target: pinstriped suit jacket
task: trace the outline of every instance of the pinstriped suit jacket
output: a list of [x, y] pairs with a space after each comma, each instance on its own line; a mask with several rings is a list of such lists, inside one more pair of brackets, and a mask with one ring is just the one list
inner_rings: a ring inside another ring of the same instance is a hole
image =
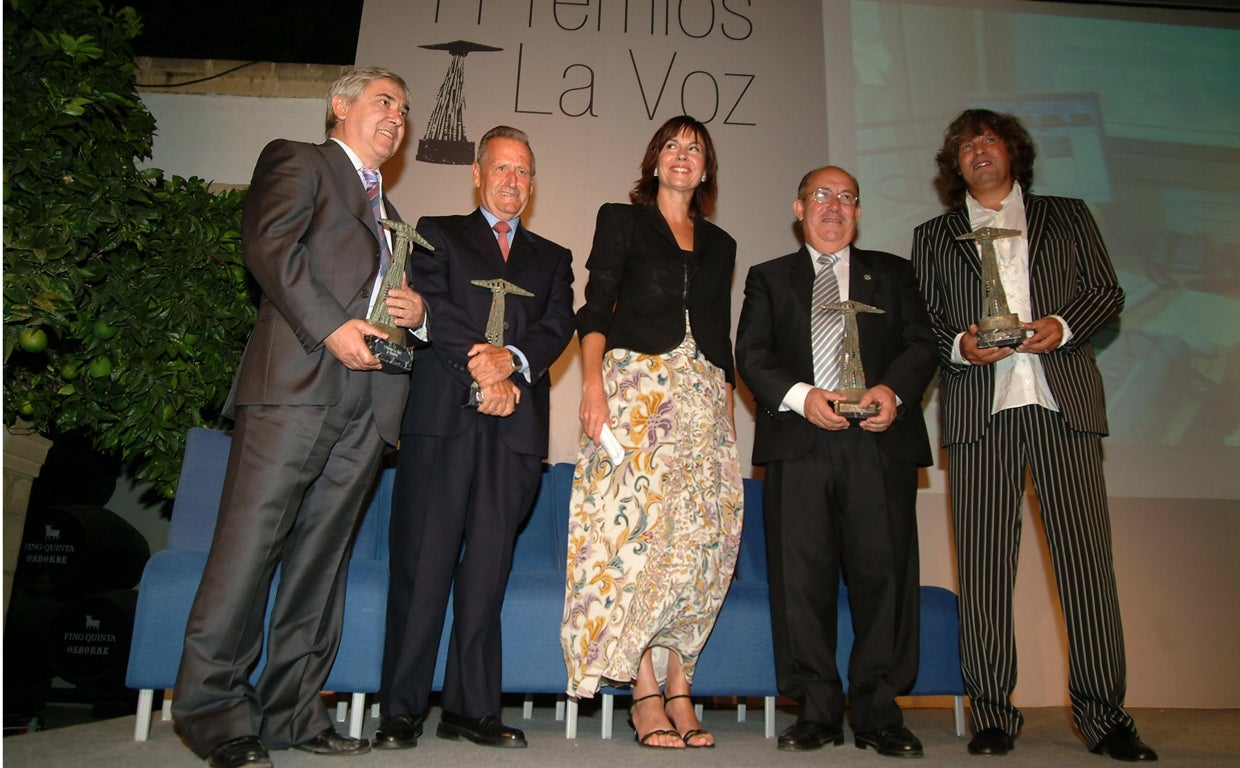
[[[1069, 343], [1041, 356], [1050, 389], [1070, 429], [1104, 435], [1108, 432], [1103, 385], [1090, 341], [1094, 334], [1119, 315], [1125, 299], [1093, 217], [1081, 200], [1025, 194], [1025, 204], [1028, 224], [1029, 276], [1033, 318], [1057, 315], [1063, 318], [1074, 335]], [[967, 209], [962, 207], [923, 223], [914, 230], [912, 259], [937, 338], [940, 360], [941, 444], [946, 446], [980, 440], [988, 426], [993, 401], [994, 367], [952, 364], [953, 339], [979, 318], [982, 304], [981, 263], [976, 244], [954, 238], [971, 230]]]

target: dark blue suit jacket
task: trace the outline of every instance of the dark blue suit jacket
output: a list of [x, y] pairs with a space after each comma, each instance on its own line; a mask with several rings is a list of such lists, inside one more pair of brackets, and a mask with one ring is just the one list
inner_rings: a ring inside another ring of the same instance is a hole
[[423, 297], [429, 311], [432, 343], [415, 361], [402, 434], [449, 438], [460, 434], [476, 418], [497, 418], [483, 415], [471, 408], [462, 408], [472, 380], [468, 370], [468, 349], [483, 341], [492, 301], [491, 291], [470, 281], [502, 278], [534, 294], [531, 298], [509, 294], [506, 298], [504, 344], [518, 347], [528, 360], [530, 383], [522, 373], [514, 373], [511, 380], [522, 388], [521, 400], [512, 415], [498, 420], [501, 439], [513, 451], [545, 457], [548, 451], [550, 367], [564, 351], [575, 329], [570, 251], [522, 227], [517, 228], [507, 262], [503, 259], [494, 235], [480, 209], [468, 215], [422, 217], [416, 228], [435, 249], [431, 254], [419, 248], [410, 257], [411, 284]]

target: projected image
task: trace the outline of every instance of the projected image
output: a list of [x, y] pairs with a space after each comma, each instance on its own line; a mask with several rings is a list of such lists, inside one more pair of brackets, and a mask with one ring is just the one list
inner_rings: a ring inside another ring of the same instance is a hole
[[[851, 3], [850, 28], [833, 39], [850, 47], [855, 76], [846, 119], [831, 123], [831, 130], [848, 132], [857, 153], [864, 208], [862, 244], [908, 254], [912, 227], [944, 210], [933, 188], [935, 154], [945, 127], [962, 108], [978, 106], [1019, 115], [1038, 145], [1034, 192], [1084, 199], [1094, 213], [1128, 299], [1121, 321], [1094, 339], [1107, 390], [1112, 448], [1166, 452], [1170, 456], [1211, 455], [1240, 447], [1240, 275], [1240, 82], [1240, 31], [1169, 23], [1141, 23], [1097, 17], [995, 11], [984, 5], [856, 2]], [[828, 58], [828, 71], [841, 63]]]

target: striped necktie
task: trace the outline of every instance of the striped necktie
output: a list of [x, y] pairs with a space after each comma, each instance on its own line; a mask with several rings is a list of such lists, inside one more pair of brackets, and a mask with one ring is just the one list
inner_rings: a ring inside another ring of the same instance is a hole
[[841, 301], [839, 287], [833, 266], [839, 258], [839, 254], [821, 254], [817, 261], [821, 266], [815, 279], [812, 293], [811, 316], [812, 346], [815, 386], [820, 388], [834, 391], [838, 383], [839, 369], [839, 357], [843, 335], [843, 316], [840, 312], [823, 309], [824, 305]]
[[380, 262], [378, 275], [381, 279], [385, 274], [391, 255], [386, 232], [382, 225], [378, 223], [382, 216], [380, 201], [380, 179], [378, 171], [363, 167], [361, 170], [367, 195], [378, 229], [380, 245]]

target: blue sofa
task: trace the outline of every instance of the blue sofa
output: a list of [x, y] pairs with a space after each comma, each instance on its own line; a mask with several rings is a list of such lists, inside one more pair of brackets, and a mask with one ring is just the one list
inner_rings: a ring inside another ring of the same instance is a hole
[[[776, 688], [770, 617], [765, 531], [762, 502], [762, 480], [744, 479], [744, 526], [735, 577], [712, 634], [700, 657], [693, 685], [694, 696], [741, 697], [764, 697], [764, 733], [767, 738], [773, 737]], [[919, 675], [909, 696], [952, 695], [957, 735], [964, 735], [963, 695], [964, 691], [958, 644], [959, 626], [956, 594], [942, 587], [925, 586], [921, 587], [920, 658]], [[841, 584], [838, 621], [837, 666], [846, 676], [854, 637], [846, 589]], [[602, 738], [611, 738], [615, 695], [629, 692], [608, 688], [603, 691]], [[745, 705], [738, 706], [738, 719], [745, 720]]]
[[[228, 433], [205, 429], [192, 429], [188, 434], [185, 454], [170, 524], [167, 549], [157, 552], [147, 563], [140, 584], [126, 682], [127, 687], [139, 690], [134, 739], [144, 741], [148, 737], [155, 690], [171, 690], [175, 683], [188, 617], [213, 537], [231, 439]], [[354, 703], [348, 731], [357, 738], [362, 732], [365, 694], [378, 691], [384, 640], [388, 578], [388, 530], [393, 470], [383, 470], [353, 545], [349, 568], [344, 625], [340, 650], [325, 686], [326, 690], [349, 692]], [[250, 679], [256, 680], [266, 661], [265, 650]], [[170, 720], [170, 698], [165, 697], [162, 708], [163, 720]], [[280, 576], [278, 570], [272, 596]]]
[[[230, 442], [228, 433], [196, 428], [190, 431], [166, 548], [148, 561], [140, 586], [126, 685], [140, 691], [134, 739], [146, 740], [155, 691], [172, 689], [180, 659], [185, 627], [213, 534]], [[527, 695], [525, 717], [532, 716], [532, 694], [557, 695], [556, 717], [566, 719], [566, 737], [576, 738], [578, 702], [564, 697], [566, 677], [559, 636], [563, 606], [572, 464], [545, 464], [539, 494], [517, 540], [503, 611], [503, 692]], [[771, 635], [760, 479], [745, 479], [745, 522], [735, 579], [698, 666], [693, 688], [696, 696], [764, 697], [765, 736], [773, 737], [776, 688]], [[349, 693], [351, 705], [340, 709], [340, 720], [348, 713], [350, 735], [361, 736], [367, 694], [379, 691], [388, 579], [388, 526], [394, 470], [385, 468], [380, 475], [357, 536], [350, 561], [344, 630], [340, 650], [324, 690]], [[921, 668], [912, 695], [952, 695], [955, 699], [957, 735], [963, 735], [963, 683], [960, 674], [956, 596], [942, 587], [922, 587]], [[846, 671], [853, 636], [845, 592], [841, 594], [838, 665]], [[453, 611], [449, 602], [433, 685], [441, 690]], [[615, 695], [628, 691], [603, 689], [601, 735], [611, 737]], [[165, 696], [162, 718], [170, 720], [170, 702]], [[744, 719], [745, 707], [740, 705], [737, 717]], [[260, 658], [255, 677], [266, 660]]]

